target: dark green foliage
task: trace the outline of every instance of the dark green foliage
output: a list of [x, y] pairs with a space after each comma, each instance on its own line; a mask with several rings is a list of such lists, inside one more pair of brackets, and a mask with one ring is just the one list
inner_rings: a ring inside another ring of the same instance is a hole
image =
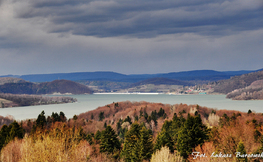
[[204, 143], [205, 140], [208, 139], [208, 135], [207, 134], [208, 132], [205, 125], [202, 124], [202, 121], [200, 115], [196, 116], [190, 116], [190, 114], [188, 114], [188, 118], [187, 119], [184, 123], [184, 125], [180, 130], [178, 133], [177, 144], [177, 150], [179, 151], [180, 155], [184, 157], [186, 159], [190, 153], [191, 153], [193, 148], [194, 148], [200, 144]]
[[77, 115], [74, 115], [73, 118], [73, 120], [77, 121], [76, 120], [78, 119]]
[[155, 111], [157, 110], [153, 111], [152, 110], [151, 116], [151, 120], [153, 120], [155, 125], [156, 127], [158, 123], [157, 120], [159, 116], [157, 112]]
[[47, 120], [46, 122], [45, 112], [43, 110], [38, 116], [38, 117], [36, 121], [36, 127], [43, 129], [46, 124]]
[[66, 122], [67, 119], [64, 113], [61, 111], [59, 114], [59, 120], [62, 122]]
[[156, 143], [154, 147], [154, 150], [160, 150], [162, 147], [167, 146], [172, 153], [174, 150], [174, 143], [171, 137], [171, 135], [167, 130], [163, 129], [158, 135], [157, 138]]
[[141, 107], [140, 112], [140, 117], [139, 115], [140, 119], [143, 115], [143, 112]]
[[130, 130], [126, 133], [125, 138], [124, 144], [122, 152], [122, 156], [124, 157], [125, 161], [130, 161], [139, 162], [143, 160], [149, 160], [151, 157], [152, 152], [153, 154], [152, 134], [152, 132], [151, 130], [147, 130], [144, 126], [137, 124], [139, 123], [134, 123], [133, 125], [132, 123]]
[[124, 122], [130, 122], [128, 123], [132, 124], [131, 118], [128, 116], [124, 119], [123, 123]]
[[235, 113], [233, 113], [230, 119], [231, 121], [235, 121], [237, 117]]
[[257, 130], [255, 130], [254, 133], [254, 139], [256, 143], [261, 137], [261, 133]]
[[213, 109], [211, 113], [216, 114], [216, 111], [214, 110]]
[[124, 121], [122, 119], [119, 119], [118, 123], [117, 121], [117, 133], [122, 140], [124, 139], [125, 134], [127, 131], [127, 129], [126, 128], [122, 128], [122, 126], [121, 126]]
[[[65, 122], [67, 120], [64, 113], [62, 112], [61, 111], [58, 115], [57, 111], [56, 113], [52, 112], [52, 114], [50, 118], [51, 118], [52, 123], [59, 122]], [[73, 119], [75, 117], [76, 119], [77, 115], [76, 118], [74, 115]]]
[[161, 107], [158, 113], [158, 116], [161, 117], [165, 114], [165, 112]]
[[144, 160], [148, 160], [150, 159], [153, 152], [153, 150], [152, 135], [153, 135], [151, 130], [149, 129], [144, 128], [146, 127], [142, 127], [142, 129], [140, 131], [139, 148], [140, 148], [139, 157], [140, 162], [141, 161]]
[[114, 104], [115, 107], [119, 107], [119, 104], [117, 103]]
[[99, 121], [102, 121], [105, 117], [104, 116], [104, 112], [100, 112], [99, 115]]
[[91, 119], [94, 119], [94, 116], [92, 112], [91, 117]]
[[[196, 110], [194, 115], [196, 115], [194, 116], [198, 115], [198, 113]], [[206, 117], [210, 116], [205, 113], [204, 117], [205, 116]]]
[[257, 121], [254, 117], [252, 120], [252, 123], [255, 125], [257, 125]]
[[118, 132], [120, 128], [121, 130], [121, 127], [122, 123], [123, 123], [121, 119], [119, 119], [119, 121], [117, 123], [117, 130]]
[[89, 143], [91, 146], [93, 144], [92, 135], [90, 134], [88, 134], [86, 138], [86, 139]]
[[224, 113], [222, 117], [221, 117], [219, 121], [219, 125], [222, 127], [225, 125], [229, 123], [230, 119], [227, 115], [227, 114]]
[[121, 128], [118, 133], [119, 137], [122, 139], [124, 139], [125, 135], [128, 130], [127, 128]]
[[135, 116], [135, 121], [138, 121], [139, 119], [139, 117], [137, 116]]
[[95, 135], [94, 137], [95, 141], [96, 139], [98, 143], [99, 142], [101, 138], [101, 132], [98, 130]]
[[61, 121], [60, 120], [58, 113], [56, 113], [52, 112], [51, 119], [52, 117], [52, 121], [53, 123], [57, 121]]
[[172, 121], [170, 121], [166, 120], [163, 125], [162, 128], [162, 132], [163, 130], [170, 131], [172, 123]]
[[14, 122], [9, 125], [10, 126], [4, 125], [3, 125], [2, 129], [1, 127], [0, 136], [0, 151], [4, 145], [16, 138], [22, 139], [24, 136], [25, 132], [23, 128], [15, 121]]
[[100, 148], [100, 152], [105, 152], [111, 154], [120, 149], [120, 143], [115, 132], [111, 127], [112, 126], [107, 126], [106, 129], [101, 132], [101, 137]]
[[156, 142], [154, 149], [159, 149], [164, 146], [170, 147], [169, 148], [172, 153], [176, 147], [177, 140], [178, 136], [178, 133], [183, 125], [184, 125], [185, 120], [182, 115], [178, 118], [176, 113], [174, 113], [173, 120], [170, 121], [166, 120], [163, 125], [160, 133], [158, 134]]
[[147, 122], [148, 120], [148, 115], [146, 111], [144, 111], [144, 117]]
[[3, 125], [0, 132], [0, 151], [4, 145], [5, 145], [7, 141], [6, 141], [9, 135], [10, 130], [8, 126], [7, 125]]
[[256, 153], [263, 152], [263, 136], [261, 136], [260, 141], [260, 147], [258, 149]]
[[247, 113], [247, 114], [251, 114], [253, 112], [249, 109]]
[[9, 125], [9, 131], [10, 129], [9, 136], [9, 141], [13, 140], [15, 137], [20, 138], [18, 139], [22, 139], [24, 135], [24, 129], [15, 121]]
[[[241, 141], [240, 141], [237, 147], [237, 148], [236, 152], [240, 152], [240, 155], [246, 154], [246, 149], [245, 151], [244, 143]], [[247, 157], [242, 158], [244, 157], [237, 157], [237, 161], [240, 162], [247, 162], [248, 161]]]
[[104, 126], [105, 129], [107, 127], [107, 123], [105, 121]]

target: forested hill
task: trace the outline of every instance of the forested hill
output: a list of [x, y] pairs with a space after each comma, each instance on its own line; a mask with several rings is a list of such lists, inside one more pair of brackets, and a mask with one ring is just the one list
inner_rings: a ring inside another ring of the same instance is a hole
[[244, 74], [240, 76], [236, 76], [229, 78], [231, 79], [223, 80], [215, 82], [214, 83], [213, 88], [214, 86], [214, 92], [216, 92], [226, 94], [237, 89], [245, 88], [246, 87], [251, 85], [254, 81], [261, 80], [263, 79], [263, 70], [259, 71], [246, 74]]
[[0, 85], [2, 85], [6, 83], [21, 83], [26, 82], [26, 81], [20, 78], [5, 77], [0, 77]]
[[32, 82], [12, 83], [5, 83], [4, 85], [0, 85], [0, 93], [23, 94], [45, 94], [62, 93], [81, 94], [86, 94], [84, 93], [91, 94], [92, 92], [92, 90], [86, 86], [72, 81], [66, 80], [56, 80], [51, 82], [45, 82], [40, 84], [30, 83]]
[[258, 100], [262, 100], [263, 98], [263, 80], [259, 80], [255, 81], [250, 85], [244, 88], [237, 89], [229, 93], [228, 93], [226, 97], [229, 98], [236, 100], [253, 100], [251, 99]]
[[[20, 121], [19, 123], [11, 118], [0, 116], [0, 134], [1, 138], [0, 143], [1, 161], [10, 161], [10, 156], [15, 161], [39, 161], [48, 159], [50, 161], [67, 161], [92, 162], [96, 161], [109, 162], [121, 162], [125, 161], [148, 162], [159, 162], [163, 159], [170, 162], [183, 162], [187, 161], [192, 162], [217, 161], [262, 161], [263, 144], [262, 129], [263, 118], [262, 113], [256, 113], [250, 110], [246, 112], [242, 112], [230, 110], [220, 110], [208, 108], [197, 105], [176, 104], [172, 105], [159, 103], [139, 102], [134, 102], [127, 101], [123, 102], [112, 103], [98, 108], [94, 110], [77, 115], [68, 120], [63, 112], [53, 112], [51, 116], [46, 116], [43, 110], [36, 119], [31, 119]], [[198, 157], [193, 156], [193, 152], [200, 152], [200, 154], [209, 156]], [[241, 156], [237, 156], [241, 152]]]

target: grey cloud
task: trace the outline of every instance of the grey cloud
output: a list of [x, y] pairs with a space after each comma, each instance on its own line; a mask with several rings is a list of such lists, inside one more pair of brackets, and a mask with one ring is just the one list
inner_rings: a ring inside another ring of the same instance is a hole
[[123, 1], [117, 0], [109, 1], [105, 0], [97, 1], [93, 0], [87, 1], [80, 0], [70, 1], [66, 0], [52, 1], [36, 1], [30, 0], [31, 8], [28, 12], [21, 14], [17, 13], [20, 18], [46, 17], [51, 23], [48, 32], [58, 33], [69, 32], [78, 35], [84, 35], [102, 37], [129, 36], [136, 37], [153, 37], [164, 34], [187, 33], [187, 32], [201, 34], [213, 35], [219, 33], [223, 33], [228, 30], [235, 31], [240, 31], [258, 29], [263, 27], [263, 16], [262, 3], [257, 0], [258, 6], [246, 4], [242, 5], [238, 0], [226, 1], [222, 0], [218, 1], [199, 0], [183, 1], [166, 0], [160, 1], [144, 1], [132, 0]]
[[23, 1], [19, 0], [1, 1], [0, 11], [0, 74], [18, 74], [87, 71], [114, 71], [124, 73], [156, 73], [200, 69], [229, 70], [236, 70], [249, 69], [253, 70], [262, 68], [263, 55], [262, 54], [263, 28], [262, 0], [249, 1], [245, 0], [221, 0], [217, 1], [205, 0], [95, 0], [27, 0]]

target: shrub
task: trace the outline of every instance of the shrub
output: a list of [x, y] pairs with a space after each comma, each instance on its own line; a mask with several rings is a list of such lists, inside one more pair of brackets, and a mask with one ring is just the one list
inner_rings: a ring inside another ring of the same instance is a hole
[[170, 151], [168, 147], [162, 147], [161, 150], [158, 150], [152, 155], [151, 162], [182, 162], [183, 160], [183, 159], [180, 155], [175, 153], [175, 154], [170, 153]]

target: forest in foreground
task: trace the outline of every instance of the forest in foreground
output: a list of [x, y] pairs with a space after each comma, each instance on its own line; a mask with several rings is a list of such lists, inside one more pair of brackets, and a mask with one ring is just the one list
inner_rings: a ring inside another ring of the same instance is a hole
[[254, 112], [250, 110], [247, 112], [242, 112], [230, 110], [220, 110], [194, 105], [178, 104], [172, 105], [159, 103], [139, 102], [134, 102], [126, 101], [124, 102], [112, 103], [88, 112], [73, 116], [73, 118], [67, 119], [63, 112], [58, 113], [54, 113], [50, 116], [46, 116], [43, 110], [36, 119], [31, 119], [20, 121], [16, 121], [9, 117], [4, 117], [0, 116], [0, 123], [1, 127], [0, 136], [0, 148], [1, 150], [0, 161], [4, 162], [9, 161], [17, 162], [44, 161], [59, 161], [64, 162], [77, 161], [81, 162], [92, 161], [104, 161], [108, 162], [113, 161], [135, 161], [133, 162], [148, 161], [154, 162], [165, 161], [196, 161], [200, 162], [209, 161], [262, 161], [263, 143], [263, 114]]

